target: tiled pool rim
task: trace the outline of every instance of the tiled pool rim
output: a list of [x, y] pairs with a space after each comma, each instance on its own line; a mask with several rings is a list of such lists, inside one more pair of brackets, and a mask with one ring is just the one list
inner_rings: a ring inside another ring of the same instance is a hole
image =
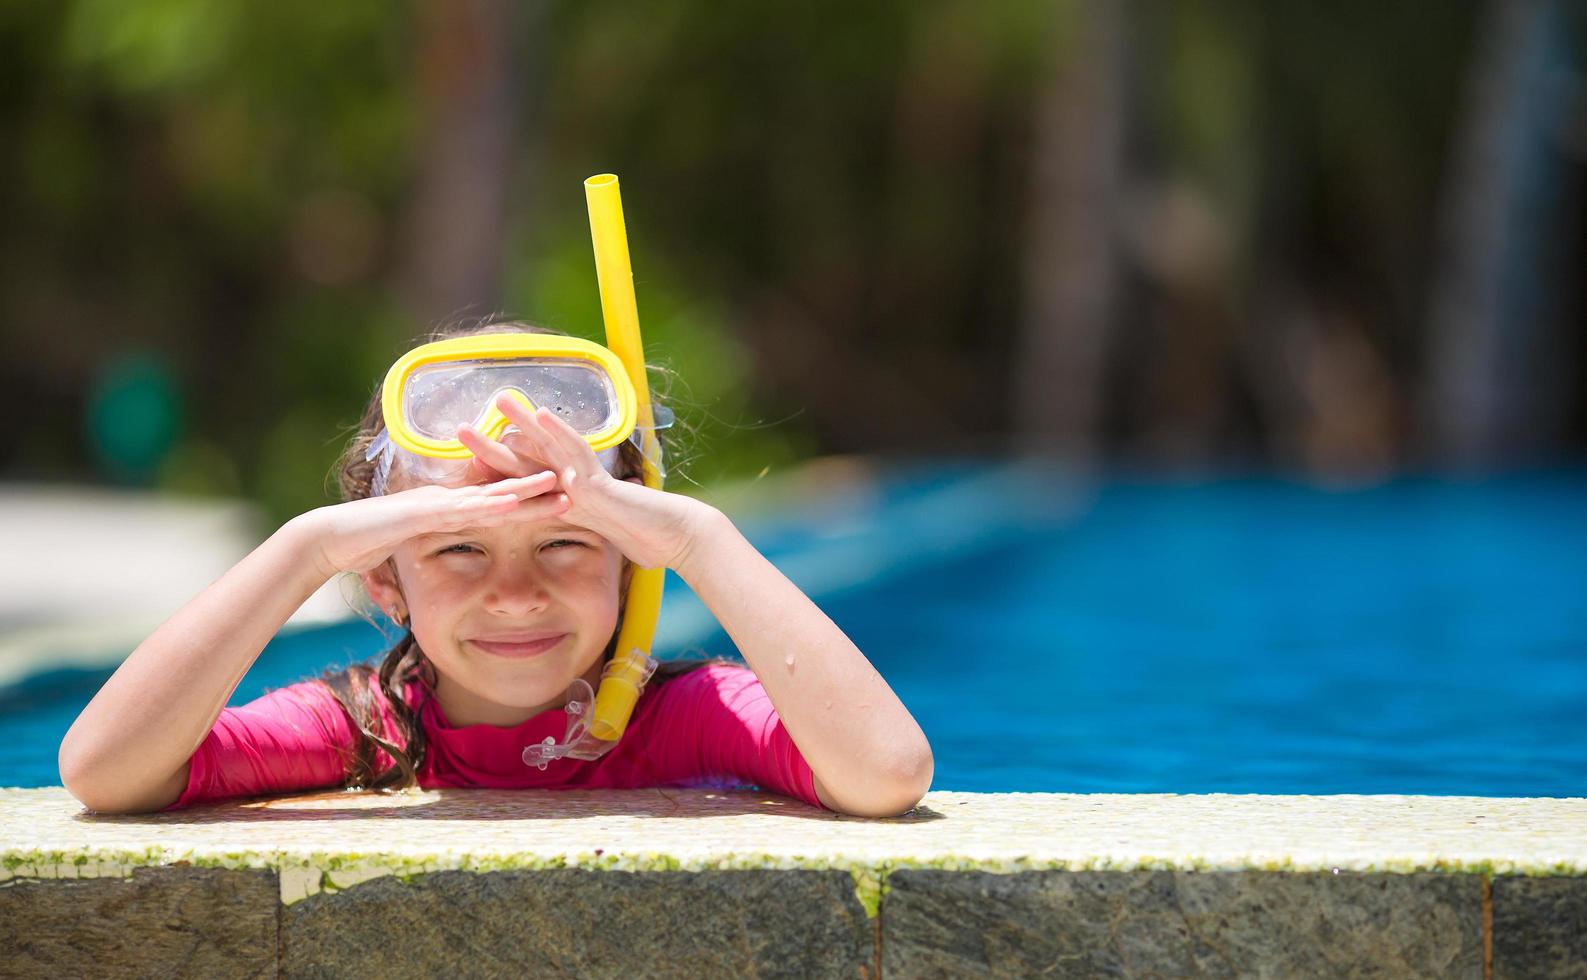
[[0, 789], [0, 976], [126, 973], [199, 976], [482, 975], [1097, 976], [1587, 976], [1587, 799], [1371, 796], [973, 794], [932, 792], [913, 813], [893, 820], [848, 819], [765, 793], [680, 790], [530, 792], [447, 790], [381, 796], [338, 792], [250, 801], [144, 816], [92, 816], [61, 788]]

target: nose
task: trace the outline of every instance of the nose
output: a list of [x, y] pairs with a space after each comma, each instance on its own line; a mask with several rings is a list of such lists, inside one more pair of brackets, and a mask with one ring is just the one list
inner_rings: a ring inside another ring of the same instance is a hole
[[506, 556], [495, 563], [486, 585], [484, 604], [488, 611], [506, 616], [521, 617], [541, 611], [549, 604], [549, 594], [542, 579], [536, 572], [531, 561], [526, 561], [514, 554]]

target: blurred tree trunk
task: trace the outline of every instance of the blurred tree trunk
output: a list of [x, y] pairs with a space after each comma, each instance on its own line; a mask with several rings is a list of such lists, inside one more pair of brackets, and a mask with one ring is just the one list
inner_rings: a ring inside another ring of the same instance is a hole
[[1561, 199], [1565, 180], [1556, 142], [1567, 106], [1561, 81], [1570, 77], [1570, 30], [1555, 0], [1492, 0], [1471, 58], [1466, 113], [1457, 133], [1438, 214], [1443, 224], [1432, 282], [1425, 416], [1433, 451], [1443, 462], [1481, 468], [1559, 450], [1567, 436], [1573, 356], [1562, 328], [1558, 283], [1569, 284], [1579, 271], [1562, 262], [1571, 210]]
[[1051, 73], [1037, 99], [1029, 199], [1023, 312], [1015, 372], [1016, 423], [1030, 449], [1083, 460], [1096, 456], [1101, 433], [1104, 365], [1117, 281], [1117, 232], [1125, 114], [1126, 32], [1124, 3], [1083, 3], [1062, 7], [1071, 18], [1064, 51], [1054, 54]]
[[448, 316], [491, 313], [501, 302], [509, 197], [517, 132], [520, 45], [529, 19], [529, 6], [512, 0], [420, 0], [417, 11], [417, 67], [420, 114], [417, 176], [407, 218], [407, 239], [399, 286], [411, 313], [424, 327]]

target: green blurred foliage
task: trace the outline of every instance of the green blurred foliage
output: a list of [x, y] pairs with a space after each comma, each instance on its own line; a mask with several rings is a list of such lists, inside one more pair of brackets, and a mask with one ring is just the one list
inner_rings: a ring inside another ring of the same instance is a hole
[[[8, 386], [14, 397], [45, 400], [46, 416], [66, 421], [86, 410], [80, 393], [106, 362], [129, 350], [158, 351], [188, 410], [165, 457], [137, 469], [107, 467], [66, 429], [11, 447], [2, 469], [15, 477], [105, 480], [259, 498], [275, 520], [327, 501], [327, 475], [349, 430], [401, 343], [428, 331], [400, 300], [403, 213], [413, 189], [424, 119], [416, 72], [423, 9], [365, 2], [214, 6], [193, 0], [20, 2], [0, 12], [0, 59], [8, 79], [0, 166], [14, 223], [0, 235], [0, 307], [10, 381], [26, 357], [48, 382]], [[1029, 1], [994, 7], [889, 3], [858, 9], [833, 4], [756, 9], [688, 3], [647, 8], [568, 4], [546, 6], [511, 44], [530, 90], [518, 125], [525, 175], [507, 240], [503, 294], [481, 305], [595, 339], [602, 332], [580, 181], [591, 172], [618, 171], [623, 180], [639, 299], [657, 389], [678, 411], [670, 470], [677, 488], [763, 473], [823, 449], [822, 424], [774, 373], [755, 369], [756, 296], [795, 266], [795, 278], [837, 278], [837, 295], [806, 298], [828, 308], [850, 302], [864, 275], [916, 261], [947, 262], [977, 204], [952, 194], [951, 172], [903, 166], [885, 140], [834, 139], [837, 132], [887, 132], [897, 111], [929, 113], [933, 97], [975, 113], [990, 88], [1012, 100], [1042, 59], [1045, 7]], [[929, 358], [967, 329], [957, 309], [913, 323], [860, 307], [875, 325], [852, 343], [887, 368], [899, 346]], [[809, 348], [833, 369], [831, 341], [812, 333]], [[910, 110], [914, 85], [942, 89]]]
[[0, 313], [4, 317], [7, 389], [18, 402], [40, 403], [55, 430], [39, 442], [60, 442], [89, 405], [83, 397], [105, 365], [134, 350], [154, 353], [177, 382], [187, 413], [165, 458], [137, 468], [96, 466], [106, 456], [67, 446], [64, 454], [25, 445], [4, 463], [7, 471], [24, 477], [102, 479], [198, 492], [254, 494], [276, 518], [324, 501], [323, 484], [339, 427], [356, 415], [358, 398], [391, 355], [370, 347], [396, 317], [370, 261], [363, 274], [332, 285], [307, 280], [294, 265], [314, 202], [329, 193], [351, 197], [378, 220], [399, 208], [410, 164], [413, 115], [404, 81], [411, 25], [385, 5], [288, 3], [229, 8], [182, 0], [136, 4], [86, 0], [69, 4], [11, 3], [0, 14], [0, 59], [6, 74], [0, 166], [11, 220], [0, 237]]
[[[1009, 382], [1026, 310], [1036, 116], [1097, 8], [1023, 0], [725, 5], [688, 0], [667, 4], [513, 4], [504, 43], [517, 95], [498, 123], [513, 136], [499, 290], [466, 312], [500, 312], [597, 339], [602, 333], [581, 180], [597, 172], [621, 175], [641, 314], [658, 387], [678, 408], [673, 487], [751, 476], [820, 452], [1008, 449], [1018, 437]], [[192, 0], [12, 0], [0, 5], [0, 387], [0, 411], [40, 420], [0, 450], [0, 472], [11, 478], [124, 482], [190, 492], [253, 495], [276, 520], [330, 500], [326, 475], [390, 361], [435, 324], [403, 290], [416, 254], [409, 227], [439, 109], [478, 56], [436, 26], [462, 8], [431, 0], [400, 6], [357, 0], [216, 6]], [[1152, 279], [1150, 256], [1124, 254], [1110, 437], [1115, 447], [1182, 411], [1170, 393], [1208, 385], [1235, 415], [1260, 416], [1249, 393], [1224, 380], [1257, 358], [1230, 339], [1255, 333], [1262, 290], [1277, 282], [1344, 300], [1368, 347], [1384, 353], [1403, 391], [1415, 387], [1435, 203], [1471, 57], [1476, 8], [1334, 4], [1127, 4], [1127, 152], [1118, 208], [1133, 215], [1154, 199], [1197, 201], [1227, 252], [1216, 293], [1188, 327], [1172, 311], [1204, 300]], [[161, 460], [117, 469], [93, 445], [89, 394], [108, 366], [139, 351], [157, 355], [183, 411]], [[1209, 411], [1217, 433], [1246, 431]]]

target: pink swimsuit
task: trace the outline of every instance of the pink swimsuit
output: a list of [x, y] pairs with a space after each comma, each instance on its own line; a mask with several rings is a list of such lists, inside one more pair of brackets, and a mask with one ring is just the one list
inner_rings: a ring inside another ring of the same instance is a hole
[[[789, 736], [759, 680], [747, 667], [713, 664], [664, 680], [653, 680], [637, 702], [627, 733], [606, 755], [595, 761], [559, 759], [543, 771], [522, 762], [521, 750], [550, 736], [561, 741], [568, 721], [564, 710], [546, 711], [510, 729], [482, 724], [453, 727], [421, 683], [411, 680], [406, 689], [407, 703], [415, 705], [429, 741], [419, 780], [421, 788], [452, 787], [519, 788], [628, 788], [658, 786], [726, 787], [752, 785], [819, 806], [812, 771]], [[315, 681], [306, 681], [273, 691], [243, 706], [225, 708], [191, 760], [187, 789], [167, 810], [230, 798], [340, 786], [357, 736], [350, 719], [329, 691]], [[396, 733], [388, 699], [375, 683], [374, 694], [387, 733]], [[377, 770], [391, 765], [391, 756], [376, 749]]]

